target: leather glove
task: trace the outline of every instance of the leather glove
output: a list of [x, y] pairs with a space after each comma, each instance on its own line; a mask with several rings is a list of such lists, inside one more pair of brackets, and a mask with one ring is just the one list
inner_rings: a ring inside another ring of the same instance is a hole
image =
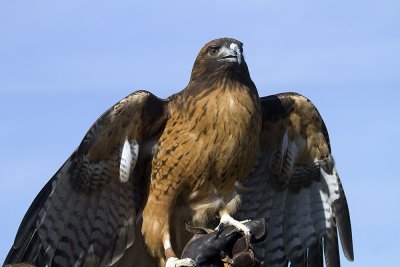
[[244, 233], [233, 226], [221, 227], [217, 230], [206, 229], [187, 226], [188, 230], [197, 233], [186, 245], [182, 253], [182, 258], [190, 258], [194, 260], [199, 267], [221, 267], [225, 266], [240, 267], [246, 267], [261, 266], [261, 262], [255, 257], [252, 245], [265, 239], [266, 235], [266, 224], [264, 218], [243, 223], [250, 229], [250, 235], [246, 236]]

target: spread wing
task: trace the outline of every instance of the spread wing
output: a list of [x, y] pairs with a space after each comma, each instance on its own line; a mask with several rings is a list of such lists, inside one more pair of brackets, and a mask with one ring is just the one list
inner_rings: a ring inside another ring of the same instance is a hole
[[265, 217], [268, 221], [268, 234], [266, 240], [261, 244], [257, 244], [256, 251], [264, 260], [267, 266], [287, 266], [290, 260], [292, 266], [323, 266], [323, 255], [325, 255], [326, 266], [340, 266], [338, 243], [338, 231], [346, 259], [353, 260], [353, 251], [351, 227], [348, 206], [341, 182], [331, 152], [328, 133], [324, 123], [319, 113], [313, 104], [307, 98], [295, 93], [284, 93], [261, 98], [263, 114], [263, 125], [258, 159], [251, 174], [244, 184], [242, 204], [238, 216], [242, 219], [248, 219]]
[[[156, 143], [164, 128], [167, 118], [166, 106], [168, 102], [160, 99], [145, 91], [138, 91], [126, 97], [103, 114], [89, 130], [76, 150], [41, 191], [31, 205], [20, 226], [13, 245], [4, 263], [30, 262], [38, 266], [108, 266], [112, 265], [126, 266], [128, 261], [134, 259], [138, 266], [148, 266], [140, 229], [141, 225], [141, 214], [148, 189], [150, 178], [151, 161]], [[128, 258], [123, 255], [128, 248], [132, 254]], [[123, 265], [118, 262], [124, 261]], [[138, 264], [143, 261], [143, 265]]]

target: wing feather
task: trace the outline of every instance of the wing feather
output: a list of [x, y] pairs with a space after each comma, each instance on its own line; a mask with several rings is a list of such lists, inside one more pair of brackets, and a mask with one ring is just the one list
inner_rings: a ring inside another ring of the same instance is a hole
[[344, 252], [346, 258], [351, 261], [354, 259], [353, 247], [351, 227], [349, 208], [348, 207], [346, 197], [341, 183], [338, 177], [340, 194], [341, 198], [334, 202], [332, 206], [333, 206], [333, 211], [335, 215], [335, 219], [338, 229], [342, 248]]
[[339, 249], [336, 228], [334, 228], [328, 234], [324, 236], [324, 252], [326, 267], [333, 267], [340, 266]]
[[[147, 192], [150, 177], [151, 147], [161, 135], [168, 117], [167, 108], [168, 101], [162, 100], [145, 91], [137, 91], [119, 102], [101, 116], [88, 131], [78, 148], [42, 190], [32, 204], [22, 222], [13, 245], [4, 263], [30, 262], [38, 266], [107, 266], [115, 264], [125, 255], [126, 250], [132, 246], [140, 233], [140, 215]], [[142, 249], [138, 257], [148, 257]]]
[[264, 242], [255, 246], [256, 253], [263, 258], [267, 266], [287, 266], [288, 262], [293, 266], [322, 266], [323, 248], [327, 266], [340, 266], [338, 245], [337, 229], [339, 230], [340, 238], [345, 256], [350, 260], [354, 260], [350, 220], [347, 202], [344, 193], [331, 152], [328, 133], [325, 125], [319, 113], [315, 107], [307, 98], [295, 93], [284, 93], [261, 98], [263, 114], [263, 125], [258, 160], [249, 177], [243, 184], [243, 188], [253, 188], [249, 192], [242, 190], [243, 197], [241, 207], [237, 215], [241, 219], [251, 219], [265, 217], [269, 222], [268, 236]]
[[299, 257], [302, 251], [301, 246], [301, 241], [299, 237], [299, 231], [297, 226], [297, 222], [298, 218], [296, 212], [299, 207], [297, 206], [298, 202], [297, 198], [299, 194], [291, 194], [289, 191], [287, 194], [287, 199], [285, 203], [284, 209], [283, 227], [282, 232], [283, 230], [283, 239], [285, 250], [285, 255], [288, 255], [289, 258], [295, 258]]
[[323, 258], [322, 245], [321, 240], [317, 240], [314, 244], [309, 247], [307, 255], [307, 266], [310, 267], [323, 267]]

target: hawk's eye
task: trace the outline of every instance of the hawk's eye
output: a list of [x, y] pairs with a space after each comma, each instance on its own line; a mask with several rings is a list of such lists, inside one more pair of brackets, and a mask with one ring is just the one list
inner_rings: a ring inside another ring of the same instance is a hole
[[214, 56], [218, 54], [220, 47], [221, 46], [210, 46], [208, 49], [208, 54], [212, 56]]

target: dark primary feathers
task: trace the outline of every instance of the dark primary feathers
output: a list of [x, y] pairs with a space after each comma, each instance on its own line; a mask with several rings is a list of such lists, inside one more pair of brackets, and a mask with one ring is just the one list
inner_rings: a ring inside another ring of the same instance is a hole
[[307, 98], [295, 93], [285, 93], [260, 98], [263, 114], [263, 123], [258, 158], [250, 175], [243, 185], [249, 189], [243, 191], [242, 205], [237, 216], [241, 219], [251, 219], [265, 217], [268, 221], [268, 235], [264, 243], [256, 245], [256, 251], [265, 260], [266, 266], [287, 266], [290, 260], [292, 266], [323, 266], [323, 254], [327, 267], [339, 266], [338, 231], [344, 253], [347, 259], [354, 260], [351, 227], [348, 206], [341, 182], [332, 157], [327, 129], [319, 113], [315, 107]]
[[[147, 190], [153, 146], [164, 128], [167, 117], [165, 109], [167, 102], [158, 98], [146, 91], [137, 91], [119, 102], [101, 116], [90, 129], [77, 149], [42, 190], [32, 204], [22, 222], [13, 245], [4, 263], [31, 262], [38, 266], [110, 266], [121, 258], [134, 241], [137, 247], [144, 246], [140, 231], [141, 221], [138, 213], [143, 207]], [[141, 248], [141, 254], [136, 254], [139, 262], [146, 262], [151, 260]]]

